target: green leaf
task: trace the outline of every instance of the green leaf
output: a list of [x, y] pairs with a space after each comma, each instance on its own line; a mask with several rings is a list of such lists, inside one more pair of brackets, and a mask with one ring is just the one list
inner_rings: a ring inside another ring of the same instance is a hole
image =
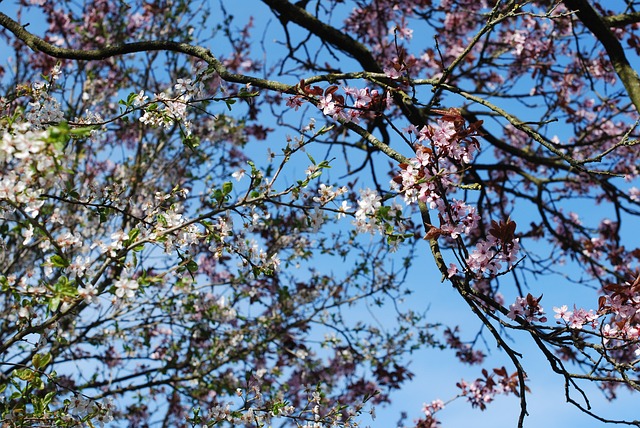
[[285, 402], [276, 402], [278, 403], [274, 403], [272, 407], [272, 413], [277, 416], [281, 411], [282, 409], [286, 407], [287, 403]]
[[312, 163], [314, 165], [316, 165], [316, 163], [313, 157], [308, 153], [307, 154], [307, 155], [309, 159]]
[[182, 140], [183, 144], [184, 145], [191, 150], [195, 152], [197, 148], [200, 144], [199, 139], [192, 135], [187, 135], [183, 132], [181, 131]]
[[123, 102], [121, 99], [120, 103], [124, 104], [127, 107], [131, 106], [137, 96], [138, 95], [134, 92], [133, 92], [128, 95], [126, 102]]
[[97, 210], [98, 213], [100, 218], [100, 224], [101, 224], [107, 221], [107, 215], [108, 215], [110, 211], [108, 208], [102, 207], [98, 207]]
[[46, 394], [42, 401], [43, 401], [44, 405], [47, 406], [51, 403], [52, 400], [55, 396], [57, 392], [58, 391], [53, 390]]
[[233, 183], [231, 182], [225, 182], [222, 187], [222, 191], [224, 195], [227, 195], [232, 191], [233, 187]]
[[129, 241], [133, 242], [140, 232], [139, 228], [133, 228], [135, 229], [131, 229], [128, 234], [129, 240]]
[[319, 130], [318, 130], [316, 135], [318, 135], [318, 136], [330, 131], [331, 130], [335, 128], [335, 125], [330, 125], [328, 126], [324, 126]]
[[57, 281], [54, 285], [54, 288], [58, 295], [65, 296], [77, 296], [77, 289], [74, 283], [70, 281], [66, 276], [62, 275]]
[[50, 311], [53, 312], [55, 312], [58, 308], [61, 302], [61, 300], [59, 296], [55, 296], [49, 300], [48, 306]]
[[198, 263], [193, 260], [189, 260], [186, 265], [187, 270], [192, 273], [193, 273], [197, 272], [198, 268]]
[[48, 136], [47, 141], [53, 143], [67, 143], [69, 136], [69, 130], [70, 132], [69, 126], [67, 122], [62, 122], [57, 125], [50, 127]]
[[219, 202], [223, 201], [224, 195], [220, 189], [215, 189], [212, 194], [212, 198]]
[[40, 389], [38, 390], [44, 389], [44, 383], [40, 377], [36, 376], [34, 376], [32, 380], [31, 378], [31, 385], [32, 385], [34, 389]]
[[384, 206], [379, 207], [377, 214], [382, 219], [388, 219], [390, 210], [391, 210], [391, 207], [382, 205]]
[[52, 355], [49, 352], [42, 354], [37, 354], [33, 355], [32, 359], [32, 363], [35, 368], [39, 370], [45, 367], [50, 363], [52, 359]]
[[34, 371], [28, 368], [20, 368], [22, 369], [18, 369], [14, 370], [13, 374], [20, 379], [24, 381], [28, 381], [32, 379], [34, 376]]
[[82, 138], [90, 136], [91, 132], [94, 130], [98, 129], [98, 126], [85, 126], [81, 127], [73, 128], [69, 130], [69, 134], [74, 137], [78, 137]]
[[42, 401], [42, 399], [36, 396], [32, 396], [31, 401], [31, 403], [33, 407], [33, 416], [38, 417], [44, 414], [44, 404]]
[[69, 261], [59, 255], [53, 255], [50, 259], [50, 261], [53, 267], [64, 268], [69, 266]]
[[158, 214], [157, 217], [158, 222], [164, 227], [167, 227], [168, 223], [166, 219], [163, 214]]

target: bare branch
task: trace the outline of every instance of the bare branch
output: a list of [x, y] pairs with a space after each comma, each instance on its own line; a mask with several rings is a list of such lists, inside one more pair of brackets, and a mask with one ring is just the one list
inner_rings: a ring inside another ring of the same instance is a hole
[[629, 62], [625, 54], [624, 49], [620, 42], [610, 29], [607, 23], [593, 8], [587, 0], [564, 0], [565, 5], [570, 9], [575, 11], [577, 17], [594, 35], [604, 47], [615, 70], [622, 82], [627, 92], [637, 111], [640, 112], [640, 77], [633, 68]]

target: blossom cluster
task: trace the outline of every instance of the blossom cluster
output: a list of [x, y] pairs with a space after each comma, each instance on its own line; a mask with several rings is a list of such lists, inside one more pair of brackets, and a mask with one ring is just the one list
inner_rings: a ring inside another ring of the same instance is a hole
[[546, 322], [547, 320], [546, 316], [544, 316], [544, 309], [539, 303], [543, 296], [536, 298], [529, 293], [526, 297], [517, 297], [515, 302], [509, 306], [509, 311], [507, 316], [515, 321], [518, 317], [523, 318], [528, 322]]
[[484, 410], [487, 404], [493, 401], [496, 395], [518, 393], [519, 383], [517, 373], [508, 374], [505, 368], [503, 367], [498, 369], [494, 369], [492, 374], [483, 368], [481, 377], [470, 383], [462, 380], [456, 384], [461, 389], [461, 395], [465, 396], [472, 406]]
[[[611, 352], [623, 361], [629, 359], [628, 353], [631, 349], [636, 357], [640, 356], [640, 314], [640, 274], [632, 281], [627, 281], [622, 284], [609, 284], [604, 289], [606, 295], [600, 297], [598, 313], [610, 315], [607, 321], [602, 327], [603, 344], [611, 348]], [[634, 345], [629, 347], [621, 346], [629, 343]]]
[[29, 104], [29, 108], [25, 115], [26, 119], [34, 129], [43, 129], [47, 126], [53, 124], [57, 124], [63, 120], [64, 116], [59, 101], [51, 95], [50, 91], [55, 81], [58, 80], [61, 74], [60, 65], [55, 65], [48, 76], [45, 76], [46, 82], [40, 81], [34, 82], [31, 86], [30, 96], [34, 99]]
[[318, 203], [322, 206], [335, 199], [335, 198], [347, 193], [348, 190], [346, 186], [342, 186], [334, 190], [332, 185], [328, 185], [321, 183], [318, 190], [318, 196], [313, 196], [313, 201]]
[[362, 404], [353, 407], [340, 405], [328, 406], [319, 391], [311, 391], [305, 404], [297, 407], [280, 400], [268, 400], [261, 391], [258, 384], [254, 384], [246, 389], [240, 388], [236, 389], [236, 395], [242, 398], [244, 403], [240, 409], [236, 409], [233, 402], [220, 403], [203, 412], [198, 411], [194, 417], [187, 419], [192, 423], [200, 423], [202, 427], [218, 425], [225, 422], [235, 425], [244, 425], [257, 424], [261, 426], [271, 425], [277, 420], [294, 422], [297, 426], [307, 428], [321, 428], [329, 426], [342, 427], [354, 426], [356, 416], [362, 412]]
[[[461, 237], [475, 236], [481, 219], [476, 209], [465, 202], [448, 196], [456, 191], [461, 170], [472, 161], [479, 146], [477, 139], [479, 123], [464, 127], [464, 120], [456, 110], [449, 110], [432, 125], [426, 125], [419, 129], [411, 125], [406, 131], [417, 138], [414, 146], [416, 155], [405, 163], [400, 164], [400, 171], [391, 182], [392, 187], [403, 194], [406, 203], [411, 204], [419, 201], [425, 203], [429, 208], [438, 210], [439, 227], [434, 226], [427, 232], [426, 239], [436, 239], [442, 236], [455, 240]], [[510, 267], [516, 262], [520, 247], [518, 238], [514, 236], [515, 222], [510, 221], [492, 222], [492, 228], [486, 239], [478, 239], [475, 247], [466, 258], [465, 270], [481, 278], [484, 274], [495, 275], [503, 268], [502, 263]], [[450, 277], [459, 272], [458, 266], [451, 263], [448, 273]]]
[[371, 189], [360, 189], [360, 197], [358, 200], [358, 207], [355, 214], [355, 225], [359, 231], [372, 231], [375, 226], [375, 214], [381, 206], [381, 198], [376, 192]]
[[[281, 261], [277, 253], [269, 254], [264, 247], [263, 249], [255, 238], [248, 238], [238, 231], [234, 231], [234, 221], [230, 213], [216, 217], [213, 222], [208, 223], [204, 235], [207, 242], [209, 243], [208, 250], [216, 261], [225, 258], [229, 254], [234, 254], [240, 258], [237, 264], [239, 268], [246, 267], [251, 267], [256, 272], [274, 272], [279, 269]], [[249, 220], [243, 224], [244, 231], [252, 231], [260, 226], [260, 223], [268, 219], [268, 215], [261, 215], [254, 211]]]
[[[457, 111], [448, 111], [443, 118], [439, 119], [432, 125], [426, 125], [419, 129], [412, 125], [405, 130], [411, 135], [415, 135], [417, 141], [414, 145], [416, 156], [412, 158], [406, 163], [400, 164], [401, 171], [391, 182], [392, 187], [403, 193], [407, 203], [414, 203], [418, 200], [427, 204], [432, 209], [438, 208], [443, 214], [447, 207], [445, 200], [447, 192], [454, 191], [456, 185], [455, 178], [459, 173], [461, 167], [471, 162], [479, 146], [476, 137], [479, 123], [465, 129], [464, 120]], [[464, 219], [471, 225], [476, 221], [475, 211], [464, 207], [464, 203], [460, 202], [457, 211], [466, 213], [461, 218], [449, 221], [453, 227]]]
[[394, 248], [403, 238], [403, 234], [407, 231], [407, 226], [402, 215], [403, 211], [402, 206], [396, 202], [386, 206], [382, 204], [382, 197], [374, 190], [367, 188], [365, 189], [360, 189], [357, 201], [357, 208], [354, 217], [353, 224], [359, 233], [379, 233], [387, 236], [387, 241]]
[[419, 427], [430, 428], [437, 428], [441, 423], [436, 419], [435, 414], [445, 408], [445, 404], [441, 399], [437, 399], [428, 403], [424, 403], [422, 409], [425, 416], [424, 419], [419, 420], [415, 425]]
[[520, 247], [518, 238], [513, 238], [506, 240], [490, 235], [485, 240], [481, 240], [477, 243], [475, 248], [471, 251], [467, 260], [467, 264], [472, 271], [482, 273], [488, 273], [491, 275], [497, 275], [502, 269], [502, 262], [505, 262], [509, 268], [517, 261], [517, 257]]
[[342, 87], [344, 95], [338, 93], [338, 86], [333, 85], [324, 90], [317, 86], [311, 87], [307, 85], [303, 81], [298, 85], [301, 93], [288, 98], [286, 102], [287, 106], [296, 110], [300, 107], [305, 99], [314, 99], [319, 109], [326, 115], [337, 121], [344, 122], [350, 122], [358, 124], [361, 118], [369, 116], [371, 111], [379, 111], [391, 104], [390, 93], [381, 93], [378, 89], [362, 88], [357, 88], [346, 86]]
[[485, 357], [484, 353], [478, 350], [474, 350], [472, 344], [462, 342], [458, 334], [458, 327], [454, 329], [447, 328], [444, 333], [445, 339], [448, 346], [452, 349], [456, 351], [456, 356], [461, 362], [473, 365], [474, 364], [479, 364], [483, 362]]
[[554, 318], [558, 320], [562, 320], [570, 329], [581, 330], [585, 325], [589, 325], [595, 329], [598, 325], [598, 315], [592, 310], [588, 311], [582, 308], [577, 308], [574, 304], [574, 310], [569, 312], [567, 305], [563, 305], [559, 307], [553, 307], [553, 311], [555, 312]]
[[90, 399], [78, 394], [66, 400], [68, 413], [64, 418], [69, 422], [73, 421], [77, 423], [78, 420], [86, 421], [88, 418], [98, 425], [102, 427], [114, 420], [113, 414], [115, 410], [115, 406], [112, 399], [109, 398], [104, 400], [104, 402], [100, 402]]
[[[0, 165], [2, 166], [0, 174], [0, 200], [10, 201], [31, 217], [36, 217], [45, 202], [40, 198], [45, 189], [56, 184], [63, 175], [57, 166], [58, 160], [62, 154], [60, 147], [48, 142], [48, 132], [44, 131], [30, 130], [28, 123], [15, 124], [11, 132], [3, 131], [0, 141]], [[32, 231], [25, 234], [25, 241], [29, 240], [32, 236]], [[14, 209], [8, 208], [9, 212]], [[2, 210], [0, 216], [3, 216]]]
[[[599, 327], [603, 345], [608, 346], [609, 357], [624, 361], [629, 359], [631, 353], [636, 356], [640, 356], [640, 346], [638, 342], [640, 338], [640, 301], [638, 297], [640, 289], [640, 278], [633, 282], [629, 281], [621, 285], [617, 284], [610, 284], [603, 290], [607, 293], [599, 298], [599, 311], [588, 310], [574, 306], [572, 311], [566, 304], [553, 308], [557, 322], [574, 331], [580, 331], [587, 327], [592, 331], [596, 331]], [[515, 302], [511, 305], [508, 315], [511, 319], [522, 318], [529, 322], [547, 322], [543, 309], [539, 303], [542, 296], [535, 298], [530, 294], [525, 297], [517, 297]], [[600, 318], [609, 315], [608, 322], [600, 322]]]
[[205, 92], [205, 86], [202, 80], [193, 80], [189, 78], [178, 78], [173, 88], [173, 91], [169, 90], [161, 93], [155, 93], [151, 101], [142, 89], [132, 100], [133, 106], [142, 108], [144, 112], [139, 121], [144, 124], [151, 126], [161, 126], [168, 129], [176, 123], [180, 123], [186, 136], [191, 135], [193, 126], [192, 122], [187, 118], [187, 107], [189, 103], [203, 96]]
[[386, 75], [393, 79], [401, 78], [408, 68], [413, 68], [414, 73], [419, 72], [423, 67], [412, 54], [403, 55], [405, 48], [405, 42], [412, 40], [414, 31], [410, 26], [410, 19], [415, 16], [434, 6], [431, 2], [422, 0], [409, 2], [399, 2], [392, 0], [380, 0], [374, 4], [369, 4], [362, 3], [353, 9], [345, 21], [345, 29], [354, 35], [355, 39], [367, 44], [381, 65]]

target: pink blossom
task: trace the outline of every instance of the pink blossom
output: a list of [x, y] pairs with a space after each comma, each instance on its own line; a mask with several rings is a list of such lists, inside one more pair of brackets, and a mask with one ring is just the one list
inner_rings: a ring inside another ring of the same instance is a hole
[[445, 405], [443, 401], [439, 399], [434, 400], [429, 404], [425, 403], [424, 402], [422, 410], [424, 412], [426, 416], [431, 416], [437, 412], [445, 408]]
[[387, 77], [391, 79], [398, 79], [402, 77], [402, 72], [394, 67], [384, 67], [384, 72]]
[[620, 332], [618, 330], [615, 326], [616, 325], [612, 326], [609, 324], [607, 324], [603, 326], [602, 335], [603, 333], [603, 344], [607, 344], [611, 338], [617, 338]]
[[563, 321], [568, 322], [574, 312], [568, 311], [568, 305], [564, 305], [560, 307], [553, 307], [553, 311], [557, 313], [553, 317], [557, 319], [562, 319]]
[[[85, 288], [82, 286], [78, 287], [78, 296], [82, 298], [86, 304], [91, 304], [97, 302], [98, 291], [96, 287], [91, 284], [87, 284]], [[116, 295], [118, 295], [118, 291], [116, 291]], [[117, 297], [122, 297], [121, 295]]]
[[318, 103], [318, 108], [320, 108], [325, 115], [332, 116], [336, 114], [339, 110], [339, 107], [333, 99], [332, 94], [328, 94], [321, 98]]
[[544, 309], [539, 304], [540, 298], [534, 298], [530, 293], [525, 297], [517, 297], [515, 302], [509, 306], [509, 311], [507, 315], [509, 318], [514, 320], [518, 317], [524, 318], [528, 322], [545, 322], [548, 320], [544, 315]]
[[583, 326], [590, 323], [592, 328], [596, 328], [598, 323], [597, 322], [598, 317], [593, 310], [586, 311], [586, 310], [581, 308], [577, 309], [574, 304], [574, 309], [573, 314], [569, 315], [568, 323], [570, 328], [580, 330]]
[[451, 262], [447, 271], [449, 279], [450, 278], [458, 273], [458, 266]]
[[302, 105], [302, 101], [301, 97], [297, 96], [292, 96], [288, 98], [287, 99], [286, 104], [287, 106], [293, 108], [296, 112]]

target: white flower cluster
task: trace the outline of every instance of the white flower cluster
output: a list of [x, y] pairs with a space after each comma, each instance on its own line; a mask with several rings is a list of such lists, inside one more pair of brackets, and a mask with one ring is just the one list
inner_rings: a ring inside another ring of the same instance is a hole
[[34, 129], [41, 129], [50, 124], [57, 124], [63, 120], [64, 116], [59, 103], [56, 99], [52, 97], [48, 91], [54, 81], [60, 77], [61, 73], [59, 65], [56, 65], [51, 71], [49, 78], [49, 84], [41, 81], [32, 84], [32, 95], [35, 101], [29, 103], [29, 108], [25, 116]]
[[[4, 131], [0, 139], [0, 200], [8, 200], [19, 206], [31, 217], [36, 217], [44, 203], [41, 196], [47, 188], [51, 188], [58, 182], [56, 172], [56, 162], [61, 154], [54, 146], [46, 143], [48, 133], [44, 131], [31, 131], [28, 124], [16, 124], [12, 132]], [[29, 240], [30, 234], [26, 231], [25, 241]]]
[[41, 99], [34, 102], [29, 103], [29, 110], [26, 115], [26, 119], [30, 122], [35, 129], [40, 129], [50, 124], [57, 124], [63, 120], [64, 116], [59, 103], [57, 100], [49, 95], [43, 95]]
[[187, 107], [189, 103], [195, 99], [202, 97], [204, 90], [204, 86], [202, 82], [179, 78], [174, 86], [175, 94], [173, 94], [169, 91], [155, 95], [151, 103], [148, 103], [148, 98], [142, 90], [134, 99], [134, 106], [145, 106], [144, 113], [140, 118], [140, 122], [152, 126], [162, 126], [168, 129], [175, 123], [182, 123], [186, 135], [191, 135], [192, 124], [187, 118]]

